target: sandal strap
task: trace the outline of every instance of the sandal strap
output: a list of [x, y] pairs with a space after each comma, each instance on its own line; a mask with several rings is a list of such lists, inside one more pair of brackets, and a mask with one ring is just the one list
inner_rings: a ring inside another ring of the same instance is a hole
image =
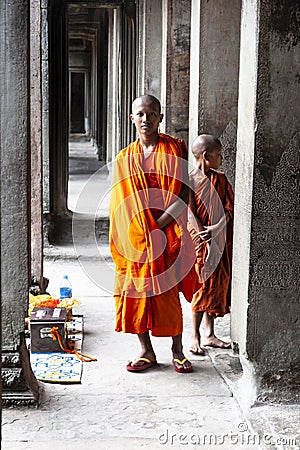
[[147, 358], [143, 357], [139, 358], [133, 361], [133, 365], [134, 364], [138, 362], [143, 361], [147, 363], [151, 363], [152, 361]]
[[185, 358], [182, 360], [180, 360], [176, 358], [174, 358], [173, 361], [179, 363], [181, 365], [182, 365], [187, 361], [189, 360], [186, 358]]

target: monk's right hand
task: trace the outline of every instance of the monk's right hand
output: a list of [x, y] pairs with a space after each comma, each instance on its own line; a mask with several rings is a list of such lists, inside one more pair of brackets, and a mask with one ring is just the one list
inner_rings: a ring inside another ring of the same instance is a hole
[[198, 245], [204, 242], [205, 241], [206, 241], [205, 235], [204, 231], [200, 231], [196, 233], [195, 233], [192, 238], [194, 245]]
[[204, 229], [203, 230], [199, 232], [199, 235], [202, 241], [206, 241], [206, 242], [210, 240], [211, 238], [211, 231], [210, 227], [204, 227]]

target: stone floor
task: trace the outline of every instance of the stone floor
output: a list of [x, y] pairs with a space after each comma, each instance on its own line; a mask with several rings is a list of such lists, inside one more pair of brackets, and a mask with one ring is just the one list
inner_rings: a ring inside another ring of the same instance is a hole
[[[209, 351], [205, 357], [192, 357], [195, 371], [191, 374], [176, 374], [171, 363], [171, 340], [167, 338], [154, 338], [153, 342], [156, 350], [159, 366], [144, 373], [135, 374], [125, 371], [126, 360], [139, 354], [139, 346], [135, 336], [114, 333], [114, 305], [111, 293], [106, 291], [108, 285], [112, 286], [113, 276], [103, 289], [93, 283], [93, 271], [89, 272], [90, 267], [94, 266], [108, 278], [111, 264], [95, 258], [85, 262], [85, 273], [78, 260], [65, 260], [55, 257], [47, 256], [45, 263], [45, 275], [50, 278], [49, 291], [56, 296], [58, 292], [58, 282], [63, 274], [68, 274], [72, 282], [74, 294], [82, 304], [76, 310], [85, 316], [84, 352], [97, 357], [98, 362], [84, 363], [81, 385], [61, 385], [41, 384], [41, 399], [38, 409], [7, 409], [3, 415], [3, 449], [46, 449], [50, 448], [79, 449], [118, 449], [159, 448], [170, 445], [176, 448], [194, 439], [205, 440], [211, 434], [212, 442], [223, 440], [229, 442], [226, 433], [238, 433], [243, 437], [249, 426], [229, 387], [215, 367]], [[184, 344], [187, 349], [190, 332], [190, 315], [189, 304], [183, 300], [185, 324]], [[220, 336], [228, 337], [229, 317], [218, 324]], [[234, 358], [231, 351], [225, 351], [229, 360]], [[206, 445], [205, 448], [214, 448], [215, 446]]]
[[[81, 140], [75, 141], [72, 140], [69, 144], [69, 173], [68, 196], [68, 208], [72, 211], [79, 213], [94, 214], [99, 217], [107, 215], [109, 203], [109, 192], [110, 184], [109, 175], [111, 171], [110, 166], [98, 161], [97, 156], [91, 142], [87, 141], [85, 137], [82, 137]], [[96, 194], [101, 192], [101, 196]]]
[[[64, 248], [64, 256], [60, 257], [58, 248], [48, 248], [45, 260], [45, 275], [50, 278], [49, 291], [57, 296], [60, 277], [67, 273], [72, 281], [74, 295], [82, 302], [76, 312], [83, 314], [85, 323], [84, 352], [97, 357], [98, 362], [84, 363], [82, 383], [77, 385], [64, 385], [40, 383], [41, 394], [40, 403], [37, 409], [7, 409], [3, 411], [2, 434], [2, 448], [8, 450], [65, 449], [69, 450], [96, 449], [126, 449], [193, 448], [256, 449], [264, 448], [293, 449], [299, 448], [298, 426], [300, 415], [297, 406], [262, 406], [243, 412], [236, 398], [235, 388], [242, 374], [237, 356], [230, 350], [207, 349], [205, 357], [196, 357], [189, 354], [188, 347], [191, 328], [190, 321], [190, 306], [183, 298], [182, 303], [184, 315], [184, 347], [194, 366], [194, 372], [190, 374], [176, 374], [171, 363], [170, 338], [153, 338], [159, 366], [139, 374], [128, 373], [125, 369], [126, 361], [138, 354], [139, 348], [136, 336], [114, 333], [114, 305], [110, 290], [113, 282], [112, 263], [107, 260], [90, 256], [83, 260], [75, 254], [71, 248]], [[229, 339], [229, 315], [215, 322], [218, 336]], [[107, 282], [101, 287], [93, 274], [97, 271], [103, 275]], [[102, 256], [108, 251], [107, 245], [102, 247]]]
[[[112, 296], [113, 270], [107, 244], [96, 245], [86, 241], [78, 248], [68, 245], [58, 247], [50, 246], [45, 248], [45, 276], [50, 279], [49, 292], [57, 296], [61, 277], [68, 273], [73, 287], [73, 294], [82, 302], [76, 311], [84, 315], [84, 352], [97, 357], [97, 362], [84, 363], [81, 385], [65, 385], [40, 383], [40, 405], [36, 408], [7, 409], [3, 411], [2, 424], [2, 449], [7, 450], [84, 450], [123, 450], [172, 448], [235, 449], [298, 449], [300, 445], [299, 427], [300, 419], [299, 407], [294, 405], [263, 405], [248, 409], [242, 408], [241, 393], [238, 388], [242, 375], [238, 357], [230, 350], [207, 349], [204, 357], [189, 355], [188, 347], [191, 330], [190, 305], [182, 298], [184, 318], [184, 347], [186, 354], [193, 361], [194, 372], [190, 374], [175, 374], [171, 361], [171, 340], [167, 338], [152, 338], [159, 365], [143, 373], [128, 373], [125, 368], [127, 360], [139, 355], [139, 348], [136, 336], [114, 332], [114, 304]], [[70, 204], [76, 204], [87, 174], [81, 176], [73, 169], [74, 181], [69, 199]], [[216, 334], [225, 339], [229, 339], [230, 327], [230, 316], [216, 320]], [[106, 180], [103, 176], [104, 184], [95, 183], [93, 191], [96, 195], [107, 190]]]

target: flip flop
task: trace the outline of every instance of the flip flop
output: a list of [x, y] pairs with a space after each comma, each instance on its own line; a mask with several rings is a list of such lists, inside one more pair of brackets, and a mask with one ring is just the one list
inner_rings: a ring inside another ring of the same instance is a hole
[[[133, 361], [130, 361], [126, 367], [127, 371], [134, 372], [138, 372], [146, 370], [157, 365], [157, 361], [152, 361], [147, 358], [145, 358], [141, 357]], [[145, 362], [145, 364], [137, 366], [133, 366], [133, 364], [135, 364], [141, 361]]]
[[[185, 358], [182, 360], [176, 359], [178, 358], [173, 358], [172, 361], [175, 371], [179, 373], [189, 373], [193, 371], [193, 367], [192, 366], [185, 368], [183, 365], [189, 359]], [[181, 368], [177, 367], [175, 363], [182, 365], [183, 366]]]

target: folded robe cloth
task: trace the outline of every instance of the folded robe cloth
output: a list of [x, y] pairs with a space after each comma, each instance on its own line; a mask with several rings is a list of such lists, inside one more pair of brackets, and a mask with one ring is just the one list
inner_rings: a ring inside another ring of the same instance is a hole
[[[143, 169], [144, 154], [139, 138], [118, 154], [115, 161], [113, 182], [110, 205], [110, 246], [112, 257], [116, 265], [115, 295], [125, 295], [139, 297], [158, 295], [177, 285], [189, 302], [196, 288], [197, 277], [194, 270], [195, 254], [194, 246], [186, 227], [187, 219], [187, 206], [179, 218], [173, 221], [161, 232], [152, 213], [149, 197], [149, 184]], [[183, 181], [183, 166], [186, 161], [188, 152], [183, 140], [159, 133], [159, 140], [154, 150], [157, 179], [163, 200], [164, 211], [168, 208], [180, 194]], [[170, 260], [174, 263], [170, 266]]]

